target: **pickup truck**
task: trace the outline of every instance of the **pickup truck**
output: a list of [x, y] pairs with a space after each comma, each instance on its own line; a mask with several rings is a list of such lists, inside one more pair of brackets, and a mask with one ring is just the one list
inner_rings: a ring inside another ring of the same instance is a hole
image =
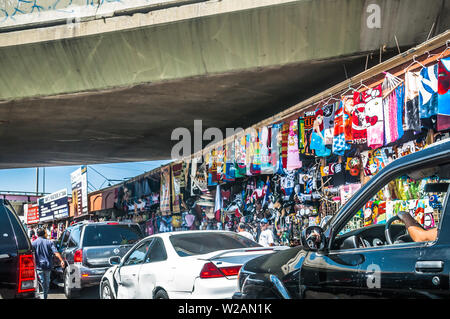
[[[302, 233], [300, 246], [256, 258], [244, 264], [239, 272], [238, 291], [233, 295], [234, 299], [259, 298], [407, 298], [450, 298], [449, 280], [450, 268], [450, 206], [448, 202], [450, 179], [450, 140], [435, 144], [415, 153], [399, 158], [381, 170], [348, 201], [323, 227], [313, 226], [306, 228]], [[406, 227], [398, 217], [408, 215], [418, 224]], [[413, 235], [413, 231], [425, 234], [425, 240]]]

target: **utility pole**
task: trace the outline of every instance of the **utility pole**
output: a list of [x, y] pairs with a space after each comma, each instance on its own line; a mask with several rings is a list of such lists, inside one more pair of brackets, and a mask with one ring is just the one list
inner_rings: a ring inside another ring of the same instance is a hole
[[43, 167], [43, 194], [45, 194], [45, 167]]
[[36, 167], [36, 196], [38, 196], [39, 186], [39, 169], [40, 168]]

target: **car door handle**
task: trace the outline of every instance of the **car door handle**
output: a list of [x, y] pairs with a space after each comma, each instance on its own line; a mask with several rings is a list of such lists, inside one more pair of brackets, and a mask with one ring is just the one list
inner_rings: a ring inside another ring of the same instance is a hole
[[415, 265], [415, 268], [416, 272], [433, 273], [440, 272], [443, 270], [444, 262], [442, 261], [417, 261]]

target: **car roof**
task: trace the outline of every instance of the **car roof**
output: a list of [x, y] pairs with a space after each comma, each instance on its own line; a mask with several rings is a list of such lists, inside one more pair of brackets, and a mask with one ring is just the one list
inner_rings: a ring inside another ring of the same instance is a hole
[[133, 222], [126, 222], [118, 221], [120, 222], [112, 221], [93, 222], [91, 221], [82, 221], [80, 222], [79, 222], [69, 226], [69, 227], [88, 226], [106, 225], [110, 224], [127, 225], [138, 225], [137, 223]]
[[218, 233], [216, 234], [222, 233], [226, 233], [233, 234], [231, 233], [238, 234], [235, 232], [224, 230], [188, 230], [186, 231], [176, 231], [159, 233], [148, 236], [146, 238], [154, 237], [158, 236], [163, 238], [167, 238], [173, 235], [190, 234], [197, 234], [202, 233], [207, 234]]

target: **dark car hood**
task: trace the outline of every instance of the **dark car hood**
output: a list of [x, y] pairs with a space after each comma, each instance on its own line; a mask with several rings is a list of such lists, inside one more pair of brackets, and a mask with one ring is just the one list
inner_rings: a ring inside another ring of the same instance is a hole
[[282, 278], [288, 274], [300, 268], [301, 265], [307, 253], [303, 250], [302, 246], [298, 246], [292, 248], [276, 252], [272, 254], [264, 255], [253, 259], [249, 261], [244, 265], [243, 270], [255, 273], [262, 273], [273, 274], [280, 278]]

